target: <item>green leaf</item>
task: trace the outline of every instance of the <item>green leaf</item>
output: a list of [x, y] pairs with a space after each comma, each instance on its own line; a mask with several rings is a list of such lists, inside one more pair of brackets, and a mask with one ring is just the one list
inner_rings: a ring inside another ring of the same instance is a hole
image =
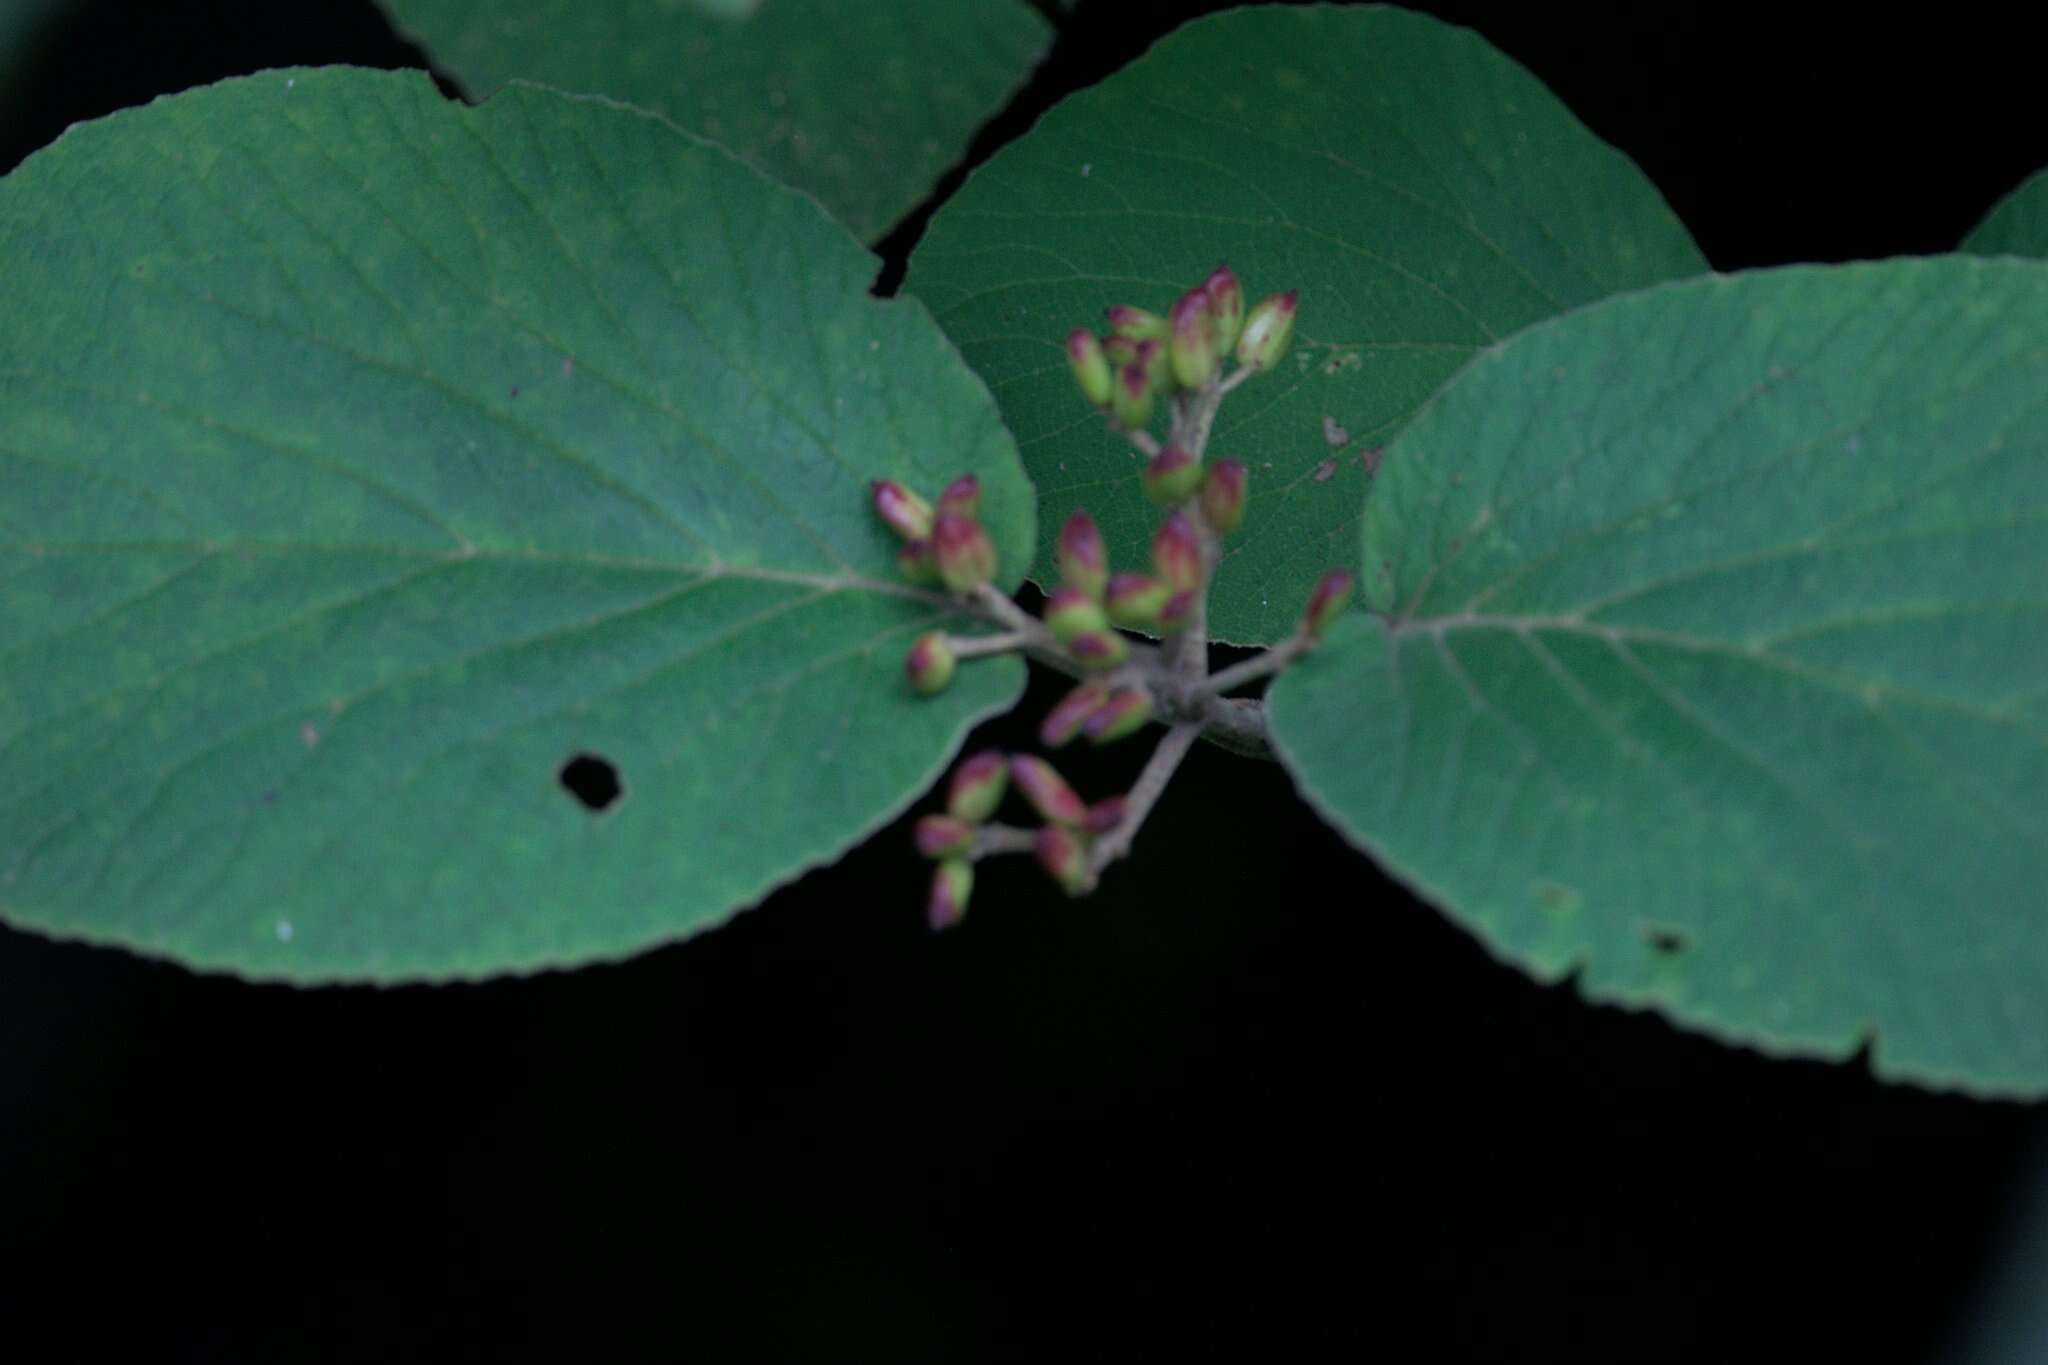
[[2048, 256], [2048, 169], [2035, 174], [1999, 202], [1965, 238], [1960, 248], [1964, 252], [1983, 256], [2011, 255], [2040, 258]]
[[[186, 94], [76, 129], [0, 183], [0, 775], [0, 914], [13, 923], [263, 977], [308, 981], [445, 978], [609, 958], [708, 927], [869, 834], [931, 780], [971, 722], [1014, 701], [1023, 671], [1011, 658], [971, 664], [939, 699], [911, 697], [901, 675], [908, 643], [946, 612], [896, 582], [893, 539], [866, 506], [870, 476], [895, 476], [931, 492], [962, 469], [981, 476], [985, 518], [1006, 564], [1021, 565], [1032, 539], [1031, 493], [989, 398], [918, 305], [867, 296], [874, 261], [811, 203], [658, 119], [599, 101], [515, 88], [475, 110], [442, 101], [424, 76], [331, 69], [274, 72]], [[615, 764], [625, 795], [593, 814], [557, 778], [584, 753]]]
[[1130, 448], [1083, 405], [1060, 351], [1071, 328], [1101, 325], [1104, 307], [1125, 302], [1161, 312], [1223, 258], [1242, 278], [1248, 299], [1299, 287], [1302, 307], [1292, 356], [1225, 402], [1211, 453], [1245, 459], [1252, 473], [1246, 526], [1230, 540], [1209, 614], [1223, 640], [1270, 643], [1288, 634], [1315, 579], [1330, 566], [1354, 567], [1358, 517], [1378, 450], [1474, 351], [1532, 322], [1617, 291], [1706, 270], [1705, 262], [1654, 189], [1625, 157], [1597, 140], [1530, 75], [1472, 33], [1399, 9], [1271, 8], [1222, 14], [1187, 25], [1112, 79], [1063, 103], [986, 165], [940, 210], [913, 256], [905, 288], [923, 298], [996, 394], [1042, 498], [1037, 579], [1051, 578], [1053, 536], [1075, 506], [1088, 506], [1121, 567], [1140, 568], [1159, 512], [1142, 497]]
[[1997, 1093], [2048, 1092], [2048, 348], [2048, 264], [1957, 257], [1707, 278], [1605, 302], [1526, 332], [1481, 357], [1427, 407], [1390, 451], [1363, 528], [1372, 616], [1359, 614], [1272, 689], [1270, 725], [1307, 799], [1348, 836], [1504, 955], [1547, 981], [1575, 971], [1590, 998], [1659, 1007], [1683, 1024], [1773, 1051], [1841, 1057], [1870, 1040], [1879, 1074]]
[[723, 0], [379, 0], [396, 23], [469, 91], [483, 96], [518, 78], [625, 99], [718, 141], [777, 179], [812, 193], [861, 238], [877, 238], [931, 192], [943, 173], [961, 159], [974, 132], [1018, 88], [1048, 44], [1048, 25], [1022, 0], [782, 0], [753, 4]]

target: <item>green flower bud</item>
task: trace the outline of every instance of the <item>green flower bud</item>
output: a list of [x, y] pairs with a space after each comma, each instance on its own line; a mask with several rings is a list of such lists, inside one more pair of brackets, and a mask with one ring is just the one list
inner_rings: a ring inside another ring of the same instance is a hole
[[932, 543], [928, 538], [907, 541], [899, 550], [897, 557], [898, 569], [908, 581], [917, 586], [934, 586], [941, 582]]
[[1203, 578], [1203, 558], [1199, 536], [1192, 522], [1177, 509], [1169, 514], [1156, 533], [1152, 546], [1152, 557], [1158, 579], [1176, 592], [1198, 588]]
[[1133, 573], [1118, 573], [1111, 578], [1107, 586], [1105, 604], [1109, 621], [1118, 626], [1150, 631], [1158, 630], [1160, 610], [1173, 595], [1172, 589], [1148, 575]]
[[1105, 407], [1109, 402], [1113, 381], [1110, 366], [1100, 341], [1086, 329], [1076, 329], [1067, 337], [1066, 348], [1067, 358], [1077, 384], [1087, 401], [1096, 408]]
[[1006, 758], [999, 751], [987, 750], [973, 755], [956, 766], [950, 784], [947, 802], [947, 812], [958, 819], [977, 824], [988, 819], [998, 807], [1007, 787], [1008, 765]]
[[1129, 688], [1116, 692], [1088, 718], [1083, 728], [1086, 738], [1093, 744], [1106, 744], [1130, 735], [1140, 729], [1152, 718], [1154, 711], [1153, 701], [1148, 691], [1141, 688]]
[[1081, 667], [1094, 671], [1102, 671], [1119, 666], [1128, 659], [1129, 649], [1127, 639], [1111, 629], [1081, 633], [1066, 643], [1067, 652]]
[[1285, 353], [1295, 325], [1298, 290], [1262, 299], [1248, 314], [1237, 344], [1237, 354], [1239, 361], [1261, 371], [1271, 371]]
[[1055, 639], [1064, 644], [1082, 633], [1105, 630], [1110, 622], [1095, 598], [1080, 588], [1064, 586], [1055, 590], [1046, 600], [1042, 613], [1042, 620]]
[[1157, 628], [1163, 636], [1173, 634], [1185, 628], [1195, 600], [1195, 591], [1183, 590], [1173, 595], [1160, 609]]
[[1106, 547], [1096, 525], [1084, 510], [1076, 510], [1062, 527], [1056, 546], [1056, 566], [1063, 583], [1081, 590], [1094, 597], [1100, 597], [1107, 581]]
[[1082, 839], [1070, 829], [1055, 824], [1042, 827], [1038, 833], [1035, 852], [1040, 865], [1070, 896], [1079, 895], [1090, 889], [1086, 847]]
[[992, 581], [997, 570], [997, 555], [993, 544], [976, 519], [947, 511], [936, 518], [932, 535], [935, 557], [940, 578], [946, 587], [955, 593], [966, 593]]
[[966, 821], [946, 814], [928, 814], [917, 820], [914, 836], [917, 849], [922, 856], [932, 859], [946, 859], [965, 855], [973, 844], [974, 826]]
[[1106, 309], [1106, 315], [1113, 335], [1136, 341], [1152, 339], [1165, 339], [1169, 333], [1169, 325], [1165, 319], [1156, 314], [1129, 305], [1117, 305]]
[[927, 923], [934, 932], [949, 928], [961, 921], [967, 907], [973, 884], [972, 865], [963, 859], [954, 858], [941, 862], [934, 872], [927, 908]]
[[905, 540], [928, 539], [933, 533], [933, 509], [924, 499], [894, 480], [876, 480], [871, 487], [874, 508], [883, 521]]
[[1107, 699], [1107, 693], [1101, 683], [1085, 682], [1073, 689], [1048, 712], [1039, 729], [1039, 740], [1047, 749], [1059, 749], [1080, 734], [1087, 720]]
[[1230, 352], [1241, 331], [1245, 313], [1244, 295], [1238, 279], [1226, 264], [1220, 264], [1203, 283], [1202, 288], [1208, 296], [1217, 327], [1217, 343], [1219, 356]]
[[1169, 353], [1173, 375], [1179, 385], [1190, 390], [1198, 389], [1216, 378], [1221, 364], [1221, 352], [1217, 343], [1218, 331], [1207, 293], [1199, 287], [1186, 293], [1176, 302], [1172, 311]]
[[1346, 570], [1330, 570], [1323, 575], [1314, 588], [1304, 609], [1301, 627], [1311, 636], [1320, 637], [1349, 603], [1355, 584], [1354, 576]]
[[1143, 368], [1155, 397], [1171, 395], [1177, 387], [1167, 342], [1157, 339], [1150, 339], [1138, 343], [1135, 349], [1133, 362]]
[[1155, 395], [1145, 368], [1134, 360], [1118, 371], [1111, 399], [1111, 414], [1118, 426], [1127, 430], [1139, 430], [1146, 426], [1153, 412]]
[[1148, 464], [1142, 475], [1142, 484], [1147, 497], [1156, 503], [1167, 504], [1178, 502], [1193, 494], [1204, 478], [1202, 465], [1178, 442], [1166, 444]]
[[942, 491], [937, 502], [936, 511], [941, 514], [949, 512], [971, 518], [978, 517], [981, 492], [978, 477], [971, 472], [958, 477]]
[[1242, 462], [1232, 459], [1222, 459], [1209, 466], [1202, 486], [1201, 505], [1204, 520], [1214, 530], [1222, 535], [1237, 529], [1242, 524], [1247, 490], [1248, 470]]
[[944, 690], [952, 679], [956, 665], [956, 659], [944, 632], [932, 631], [918, 637], [907, 654], [905, 664], [907, 675], [912, 688], [923, 695], [932, 695]]
[[1059, 825], [1078, 826], [1085, 816], [1086, 807], [1074, 790], [1048, 762], [1031, 754], [1013, 754], [1010, 761], [1012, 779], [1017, 788], [1044, 819]]

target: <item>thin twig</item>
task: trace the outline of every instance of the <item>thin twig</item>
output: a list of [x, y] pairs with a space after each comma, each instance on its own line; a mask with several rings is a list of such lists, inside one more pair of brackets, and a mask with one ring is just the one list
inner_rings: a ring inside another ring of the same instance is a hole
[[1165, 789], [1170, 779], [1203, 729], [1199, 722], [1185, 722], [1173, 725], [1161, 740], [1126, 797], [1124, 818], [1116, 827], [1095, 841], [1090, 849], [1088, 868], [1091, 883], [1112, 862], [1126, 855], [1139, 829]]
[[991, 823], [976, 827], [967, 855], [971, 861], [994, 855], [1034, 852], [1036, 845], [1036, 830]]
[[1193, 696], [1220, 696], [1242, 685], [1280, 671], [1314, 646], [1316, 638], [1298, 630], [1283, 642], [1251, 658], [1212, 674], [1200, 682], [1193, 690]]
[[1156, 439], [1146, 430], [1140, 428], [1132, 429], [1122, 429], [1122, 433], [1130, 443], [1149, 459], [1156, 458], [1162, 449]]
[[976, 636], [948, 636], [948, 645], [955, 658], [963, 659], [1024, 650], [1038, 641], [1033, 633], [1017, 631], [999, 634]]

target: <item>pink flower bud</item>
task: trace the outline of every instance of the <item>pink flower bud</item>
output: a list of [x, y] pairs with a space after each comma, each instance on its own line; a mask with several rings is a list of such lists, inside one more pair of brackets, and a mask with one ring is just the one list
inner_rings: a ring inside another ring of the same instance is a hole
[[1204, 479], [1202, 465], [1178, 442], [1166, 444], [1148, 464], [1142, 475], [1142, 484], [1147, 497], [1156, 503], [1167, 504], [1178, 502], [1193, 494]]
[[1261, 300], [1248, 314], [1237, 344], [1237, 356], [1241, 362], [1262, 371], [1271, 371], [1285, 353], [1295, 325], [1298, 291], [1289, 291]]
[[945, 511], [937, 516], [932, 534], [936, 563], [941, 580], [947, 588], [956, 593], [967, 593], [993, 580], [997, 567], [997, 556], [992, 542], [976, 519]]
[[1059, 749], [1080, 734], [1087, 720], [1107, 700], [1107, 693], [1100, 683], [1085, 682], [1071, 690], [1047, 713], [1039, 729], [1039, 740], [1047, 749]]
[[906, 673], [913, 689], [924, 695], [933, 695], [945, 689], [952, 679], [956, 665], [956, 659], [945, 634], [935, 631], [918, 636], [905, 658]]
[[897, 557], [898, 569], [908, 581], [917, 586], [935, 586], [940, 580], [932, 544], [928, 538], [907, 541], [899, 550]]
[[926, 858], [940, 859], [963, 856], [973, 844], [974, 826], [968, 822], [950, 815], [928, 814], [917, 820], [914, 835], [917, 851]]
[[1197, 594], [1192, 590], [1185, 590], [1172, 595], [1160, 609], [1157, 627], [1162, 634], [1173, 634], [1185, 628]]
[[937, 501], [936, 510], [941, 514], [950, 512], [971, 518], [978, 517], [981, 491], [978, 477], [971, 472], [958, 477], [942, 491]]
[[1248, 470], [1242, 462], [1232, 459], [1222, 459], [1210, 466], [1202, 485], [1201, 504], [1204, 519], [1211, 528], [1219, 533], [1228, 533], [1237, 529], [1242, 523], [1247, 492]]
[[1098, 528], [1085, 510], [1076, 510], [1065, 523], [1058, 538], [1055, 553], [1056, 565], [1062, 582], [1098, 598], [1102, 594], [1107, 578], [1106, 549]]
[[1220, 263], [1203, 283], [1202, 288], [1209, 298], [1211, 310], [1217, 325], [1217, 343], [1219, 355], [1228, 354], [1235, 343], [1243, 325], [1245, 308], [1243, 291], [1237, 278], [1226, 264]]
[[1174, 591], [1193, 590], [1200, 586], [1203, 576], [1203, 557], [1199, 536], [1192, 522], [1177, 509], [1163, 521], [1152, 543], [1152, 555], [1156, 574], [1160, 581]]
[[927, 906], [927, 922], [933, 932], [949, 928], [958, 923], [964, 915], [973, 885], [972, 867], [966, 860], [956, 858], [943, 861], [935, 869]]
[[1016, 787], [1044, 819], [1059, 825], [1078, 826], [1085, 816], [1085, 804], [1059, 773], [1044, 759], [1028, 754], [1013, 754], [1010, 761], [1011, 775]]
[[1128, 641], [1121, 635], [1111, 630], [1083, 632], [1066, 643], [1067, 652], [1080, 666], [1091, 671], [1102, 671], [1116, 667], [1125, 662], [1129, 653]]
[[1118, 372], [1111, 400], [1111, 413], [1117, 424], [1125, 430], [1136, 430], [1144, 428], [1152, 416], [1155, 400], [1151, 382], [1143, 365], [1133, 360]]
[[1346, 570], [1330, 570], [1323, 575], [1311, 593], [1303, 612], [1302, 629], [1312, 636], [1320, 637], [1349, 603], [1355, 584], [1354, 576]]
[[1088, 807], [1082, 826], [1084, 833], [1090, 836], [1099, 836], [1109, 832], [1124, 822], [1127, 806], [1127, 796], [1115, 795], [1103, 799]]
[[1101, 342], [1086, 329], [1075, 329], [1067, 338], [1066, 351], [1069, 364], [1077, 384], [1087, 401], [1094, 407], [1101, 408], [1107, 405], [1110, 397], [1113, 377]]
[[1173, 595], [1172, 589], [1148, 575], [1133, 573], [1118, 573], [1110, 579], [1106, 590], [1105, 607], [1110, 621], [1116, 625], [1136, 629], [1154, 631], [1158, 630], [1160, 610]]
[[1093, 596], [1077, 587], [1061, 586], [1046, 599], [1041, 618], [1054, 638], [1064, 644], [1084, 633], [1107, 629], [1109, 623], [1102, 607]]
[[1090, 882], [1085, 844], [1073, 830], [1055, 824], [1042, 827], [1038, 833], [1035, 850], [1040, 865], [1070, 896], [1079, 895], [1089, 889]]
[[986, 749], [957, 764], [952, 776], [947, 801], [947, 812], [958, 819], [977, 824], [988, 819], [998, 807], [1007, 787], [1008, 763], [1003, 753]]
[[1172, 309], [1169, 354], [1173, 376], [1180, 386], [1190, 390], [1199, 389], [1217, 376], [1222, 355], [1217, 343], [1217, 327], [1208, 295], [1203, 288], [1186, 292]]
[[1154, 707], [1149, 691], [1141, 688], [1121, 689], [1091, 715], [1083, 727], [1086, 738], [1093, 744], [1106, 744], [1135, 733], [1152, 718]]
[[1155, 397], [1174, 393], [1176, 385], [1167, 342], [1157, 339], [1150, 339], [1138, 343], [1135, 349], [1133, 362], [1143, 368]]
[[1136, 341], [1165, 338], [1169, 331], [1168, 322], [1156, 314], [1128, 305], [1117, 305], [1106, 309], [1106, 316], [1113, 334]]
[[898, 482], [891, 480], [877, 480], [871, 486], [873, 506], [883, 521], [906, 540], [927, 539], [933, 534], [933, 509], [925, 500]]

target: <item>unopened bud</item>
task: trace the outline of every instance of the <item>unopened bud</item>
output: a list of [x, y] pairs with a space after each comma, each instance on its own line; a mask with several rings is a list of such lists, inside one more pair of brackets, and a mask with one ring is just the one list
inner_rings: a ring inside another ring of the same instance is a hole
[[1103, 799], [1088, 807], [1082, 825], [1083, 831], [1089, 836], [1099, 836], [1113, 830], [1124, 821], [1127, 808], [1127, 796], [1115, 795]]
[[1076, 510], [1062, 527], [1055, 549], [1056, 566], [1062, 582], [1098, 598], [1102, 594], [1108, 577], [1106, 551], [1099, 529], [1085, 510]]
[[1150, 380], [1143, 365], [1134, 360], [1118, 371], [1111, 399], [1111, 413], [1117, 424], [1128, 431], [1145, 428], [1153, 412], [1155, 397]]
[[947, 801], [947, 813], [958, 819], [977, 824], [988, 819], [999, 806], [1007, 786], [1008, 763], [1002, 752], [986, 750], [969, 757], [956, 766], [950, 784]]
[[1209, 466], [1202, 485], [1201, 504], [1204, 519], [1211, 528], [1219, 533], [1228, 533], [1237, 529], [1242, 523], [1246, 498], [1248, 471], [1243, 463], [1234, 459], [1222, 459]]
[[1207, 293], [1199, 287], [1183, 295], [1172, 309], [1169, 354], [1174, 378], [1184, 389], [1199, 389], [1217, 376], [1221, 360], [1216, 323]]
[[1066, 351], [1069, 364], [1077, 384], [1087, 402], [1099, 409], [1109, 403], [1113, 380], [1109, 362], [1097, 337], [1085, 329], [1075, 329], [1067, 338]]
[[919, 586], [937, 585], [940, 581], [932, 543], [928, 538], [907, 541], [899, 550], [897, 560], [899, 570], [908, 581]]
[[1168, 343], [1160, 339], [1150, 339], [1137, 343], [1134, 354], [1134, 362], [1143, 368], [1155, 397], [1169, 395], [1176, 391], [1177, 385], [1171, 362]]
[[1208, 296], [1217, 327], [1217, 343], [1219, 355], [1228, 354], [1236, 341], [1243, 325], [1245, 310], [1243, 291], [1237, 278], [1226, 264], [1219, 263], [1201, 287]]
[[1128, 688], [1114, 693], [1084, 724], [1084, 734], [1091, 744], [1106, 744], [1130, 735], [1140, 729], [1152, 718], [1154, 708], [1150, 693], [1142, 688]]
[[965, 914], [973, 883], [972, 866], [966, 860], [957, 858], [942, 861], [934, 871], [927, 908], [928, 926], [936, 932], [958, 924]]
[[1028, 754], [1013, 754], [1010, 763], [1012, 779], [1018, 789], [1043, 818], [1057, 825], [1078, 826], [1085, 817], [1085, 803], [1059, 773], [1044, 759]]
[[894, 480], [876, 480], [871, 487], [874, 508], [883, 521], [906, 540], [925, 539], [933, 535], [933, 509], [924, 499]]
[[1346, 570], [1330, 570], [1323, 575], [1311, 593], [1303, 612], [1302, 628], [1308, 635], [1320, 637], [1350, 602], [1355, 583], [1354, 576]]
[[1089, 890], [1089, 878], [1086, 847], [1082, 839], [1072, 830], [1055, 824], [1041, 827], [1034, 850], [1040, 865], [1071, 897]]
[[1237, 344], [1237, 358], [1243, 363], [1264, 372], [1273, 369], [1286, 351], [1295, 323], [1298, 291], [1289, 291], [1262, 300], [1249, 311]]
[[1195, 590], [1184, 590], [1171, 596], [1160, 609], [1157, 628], [1163, 636], [1177, 633], [1187, 625], [1196, 597]]
[[943, 859], [964, 855], [973, 844], [974, 826], [965, 820], [944, 814], [928, 814], [917, 820], [914, 836], [917, 849], [921, 856], [932, 859]]
[[969, 473], [958, 477], [941, 492], [936, 505], [938, 514], [951, 513], [972, 518], [978, 517], [981, 491], [977, 475]]
[[932, 535], [936, 563], [941, 580], [947, 588], [956, 593], [967, 593], [992, 581], [998, 567], [995, 547], [977, 520], [947, 511], [936, 518]]
[[1105, 606], [1110, 621], [1115, 625], [1144, 630], [1157, 630], [1160, 610], [1173, 595], [1173, 589], [1149, 576], [1135, 573], [1118, 573], [1111, 578], [1106, 591]]
[[909, 681], [914, 690], [925, 695], [935, 694], [945, 689], [952, 679], [956, 665], [956, 660], [945, 633], [934, 631], [919, 636], [914, 642], [906, 657], [905, 666]]
[[1055, 590], [1046, 600], [1042, 613], [1042, 620], [1055, 639], [1064, 644], [1081, 634], [1106, 629], [1109, 623], [1102, 607], [1093, 596], [1078, 587], [1064, 586]]
[[1202, 464], [1179, 443], [1170, 442], [1149, 462], [1141, 478], [1146, 496], [1156, 503], [1167, 504], [1178, 502], [1193, 494], [1203, 480]]
[[1116, 305], [1105, 310], [1112, 334], [1137, 341], [1166, 338], [1169, 332], [1167, 320], [1154, 313], [1128, 305]]
[[1193, 590], [1201, 584], [1203, 573], [1203, 559], [1199, 536], [1192, 522], [1177, 509], [1163, 521], [1152, 542], [1152, 557], [1158, 579], [1174, 591]]
[[1061, 748], [1080, 734], [1087, 720], [1107, 700], [1107, 691], [1097, 682], [1085, 682], [1073, 689], [1047, 713], [1039, 729], [1039, 740], [1048, 750]]
[[1094, 671], [1102, 671], [1119, 666], [1127, 660], [1129, 652], [1128, 641], [1112, 629], [1082, 633], [1066, 643], [1067, 652], [1082, 668]]

